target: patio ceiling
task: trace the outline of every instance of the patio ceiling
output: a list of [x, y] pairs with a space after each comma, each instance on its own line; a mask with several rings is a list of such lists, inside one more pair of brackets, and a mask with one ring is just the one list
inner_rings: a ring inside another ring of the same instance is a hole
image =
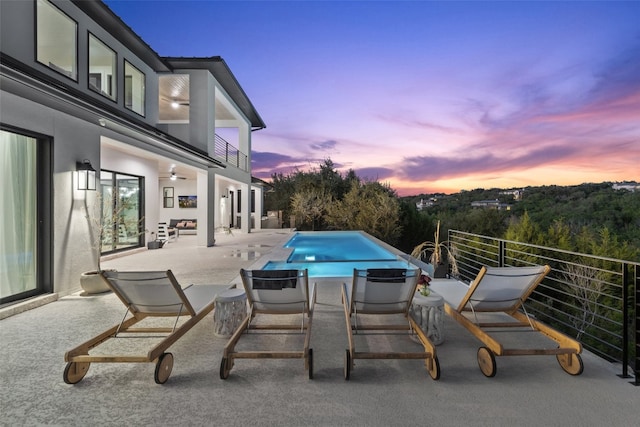
[[[189, 89], [189, 74], [172, 74], [170, 75], [163, 75], [159, 77], [159, 116], [162, 121], [178, 121], [183, 122], [189, 120], [189, 107], [190, 102]], [[215, 120], [234, 120], [235, 118], [231, 112], [216, 97], [215, 102]]]

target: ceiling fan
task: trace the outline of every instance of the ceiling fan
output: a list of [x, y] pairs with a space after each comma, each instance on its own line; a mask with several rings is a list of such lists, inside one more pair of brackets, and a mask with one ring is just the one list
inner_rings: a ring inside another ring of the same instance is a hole
[[179, 108], [181, 106], [188, 106], [190, 105], [189, 100], [185, 100], [174, 98], [170, 98], [162, 97], [162, 101], [163, 100], [167, 102], [175, 109]]
[[167, 178], [173, 181], [177, 180], [178, 179], [184, 180], [187, 179], [186, 177], [178, 176], [175, 171], [175, 170], [172, 169], [169, 175], [170, 176], [165, 176], [160, 178], [168, 179]]

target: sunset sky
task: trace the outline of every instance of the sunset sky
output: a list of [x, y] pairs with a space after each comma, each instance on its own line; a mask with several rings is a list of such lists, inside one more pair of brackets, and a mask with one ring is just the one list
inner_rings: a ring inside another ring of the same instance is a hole
[[193, 1], [111, 0], [104, 2], [161, 56], [223, 57], [268, 127], [253, 134], [253, 175], [267, 180], [273, 172], [289, 173], [314, 167], [329, 157], [340, 171], [355, 170], [358, 176], [390, 184], [401, 196], [435, 192], [449, 193], [478, 188], [504, 188], [546, 185], [571, 185], [589, 182], [640, 180], [640, 2], [524, 1]]

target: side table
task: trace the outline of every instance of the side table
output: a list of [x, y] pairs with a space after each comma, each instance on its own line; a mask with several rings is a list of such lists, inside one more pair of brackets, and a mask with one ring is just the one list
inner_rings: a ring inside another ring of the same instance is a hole
[[247, 314], [247, 310], [246, 303], [247, 299], [244, 289], [233, 288], [224, 291], [217, 295], [215, 300], [214, 319], [214, 335], [221, 337], [230, 337], [242, 322]]
[[434, 345], [440, 345], [444, 340], [444, 301], [442, 297], [431, 290], [430, 296], [424, 296], [416, 292], [411, 305], [410, 312], [415, 321], [421, 326], [421, 328]]

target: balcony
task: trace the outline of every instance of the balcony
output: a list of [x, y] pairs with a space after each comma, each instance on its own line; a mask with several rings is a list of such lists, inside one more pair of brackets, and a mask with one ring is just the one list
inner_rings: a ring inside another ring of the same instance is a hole
[[246, 172], [249, 172], [248, 156], [232, 145], [223, 138], [217, 134], [215, 136], [215, 143], [213, 157], [222, 161], [228, 165], [233, 166]]

